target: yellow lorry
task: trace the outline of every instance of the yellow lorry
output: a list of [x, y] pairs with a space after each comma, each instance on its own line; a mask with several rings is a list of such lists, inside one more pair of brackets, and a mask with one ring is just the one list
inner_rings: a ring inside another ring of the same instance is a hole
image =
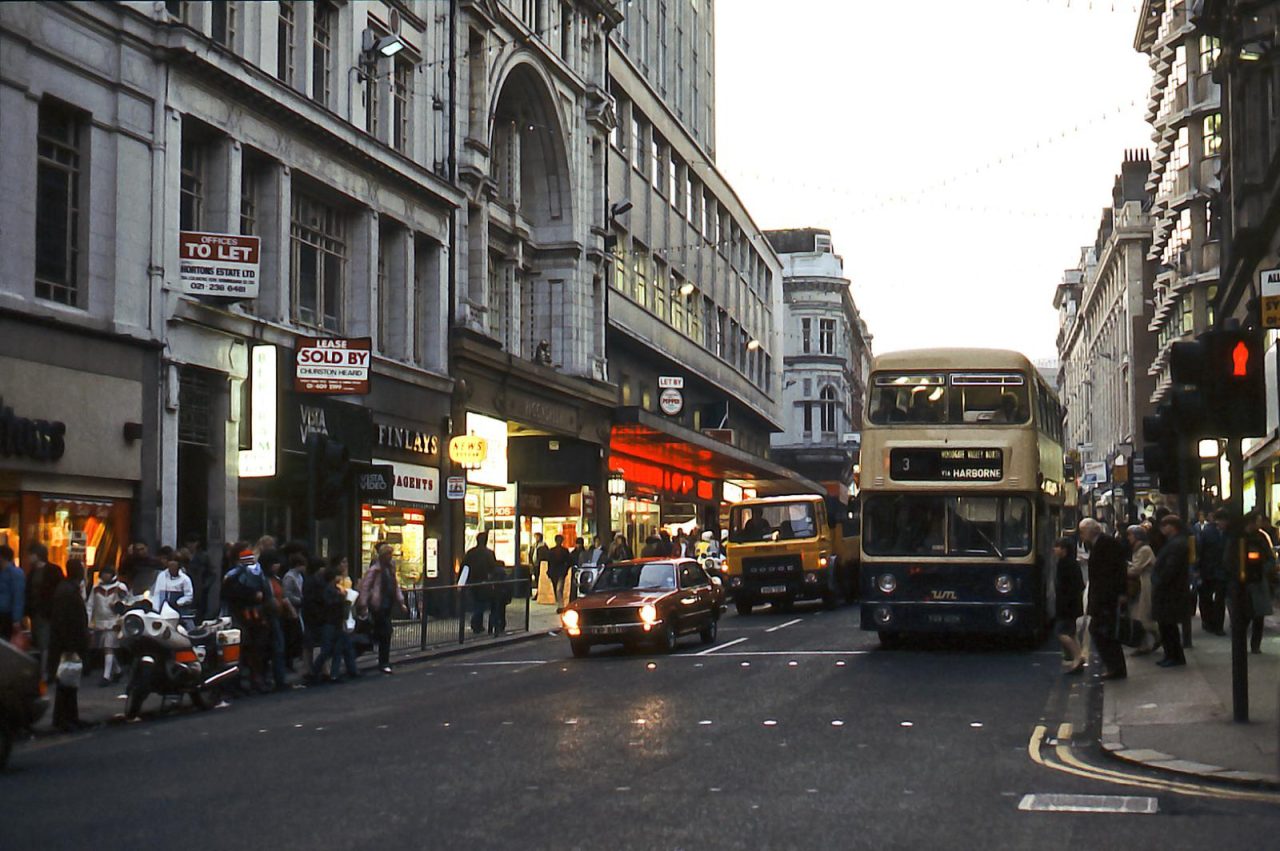
[[833, 498], [814, 495], [792, 495], [748, 499], [731, 506], [726, 558], [727, 585], [740, 615], [749, 615], [755, 605], [767, 603], [785, 611], [797, 600], [821, 600], [828, 608], [856, 597], [859, 588], [860, 532], [856, 503], [847, 506]]

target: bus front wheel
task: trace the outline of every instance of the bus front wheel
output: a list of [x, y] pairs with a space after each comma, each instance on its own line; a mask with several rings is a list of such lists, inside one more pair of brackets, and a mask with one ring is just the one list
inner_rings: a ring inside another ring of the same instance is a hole
[[877, 633], [880, 645], [884, 650], [895, 649], [901, 645], [901, 637], [899, 633], [890, 631], [881, 631]]

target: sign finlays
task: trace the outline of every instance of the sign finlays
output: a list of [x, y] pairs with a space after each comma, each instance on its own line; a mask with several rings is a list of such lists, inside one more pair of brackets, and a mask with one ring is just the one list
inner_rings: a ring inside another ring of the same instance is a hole
[[371, 338], [326, 338], [306, 337], [299, 339], [295, 351], [295, 392], [332, 395], [353, 394], [368, 394], [372, 347]]
[[438, 454], [440, 446], [440, 439], [437, 435], [409, 428], [395, 426], [384, 423], [375, 423], [376, 439], [378, 447], [400, 449], [427, 456], [434, 456]]
[[240, 299], [257, 298], [259, 290], [259, 268], [260, 238], [255, 236], [183, 231], [179, 232], [179, 275], [182, 292], [187, 294]]

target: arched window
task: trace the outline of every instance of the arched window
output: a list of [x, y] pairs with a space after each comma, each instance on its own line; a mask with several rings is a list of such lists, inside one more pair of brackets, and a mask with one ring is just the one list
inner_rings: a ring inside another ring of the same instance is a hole
[[836, 429], [836, 422], [837, 396], [836, 389], [830, 384], [824, 386], [820, 392], [819, 401], [821, 429], [823, 433], [834, 433]]

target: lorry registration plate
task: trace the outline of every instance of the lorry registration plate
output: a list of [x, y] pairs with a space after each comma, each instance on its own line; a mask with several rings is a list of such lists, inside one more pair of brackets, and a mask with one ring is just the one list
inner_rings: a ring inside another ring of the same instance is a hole
[[769, 594], [784, 594], [788, 591], [786, 585], [767, 585], [769, 586], [764, 586], [760, 589], [760, 593], [768, 595]]

